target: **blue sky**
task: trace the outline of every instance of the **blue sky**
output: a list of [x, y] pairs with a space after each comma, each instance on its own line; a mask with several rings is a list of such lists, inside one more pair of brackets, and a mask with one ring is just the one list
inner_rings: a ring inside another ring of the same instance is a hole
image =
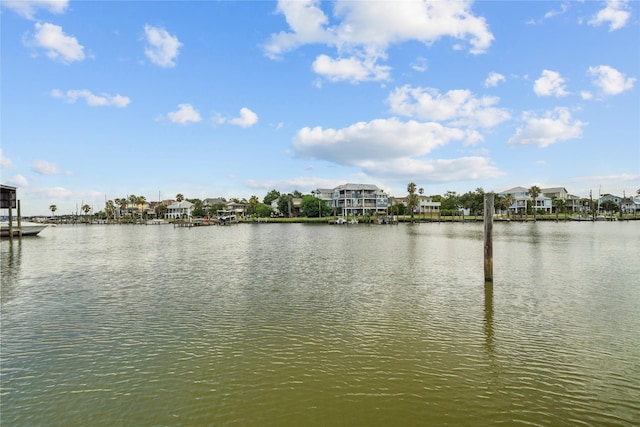
[[265, 196], [270, 190], [308, 192], [347, 183], [375, 184], [394, 196], [405, 196], [408, 182], [415, 182], [427, 195], [483, 190], [499, 192], [515, 186], [565, 186], [570, 193], [583, 197], [599, 193], [634, 194], [640, 186], [640, 3], [633, 1], [458, 1], [454, 2], [316, 1], [17, 1], [1, 0], [1, 183], [17, 186], [24, 215], [47, 214], [49, 205], [57, 204], [59, 214], [73, 213], [82, 202], [100, 211], [106, 200], [137, 194], [152, 200], [172, 198], [180, 192], [188, 198]]

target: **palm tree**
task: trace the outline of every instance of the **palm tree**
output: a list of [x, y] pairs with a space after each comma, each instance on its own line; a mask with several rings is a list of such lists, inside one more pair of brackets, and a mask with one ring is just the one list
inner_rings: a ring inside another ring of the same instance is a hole
[[[419, 196], [423, 196], [425, 190], [423, 189], [425, 188], [420, 187], [418, 190], [418, 193], [421, 195]], [[420, 205], [420, 214], [422, 218], [423, 213], [422, 208], [422, 204], [418, 204]]]
[[415, 194], [416, 190], [416, 184], [412, 182], [408, 184], [407, 189], [409, 195], [407, 198], [407, 206], [410, 211], [411, 218], [413, 221], [414, 215], [414, 210], [415, 208], [418, 204], [416, 198], [417, 200], [417, 195]]
[[249, 204], [251, 209], [251, 211], [255, 216], [257, 208], [259, 201], [258, 196], [252, 195], [249, 200]]
[[119, 220], [120, 220], [126, 210], [127, 203], [127, 199], [125, 198], [119, 198], [115, 200], [115, 203], [119, 205]]
[[107, 218], [107, 223], [109, 220], [109, 218], [114, 218], [115, 221], [115, 208], [114, 201], [109, 199], [106, 203], [105, 207], [105, 211]]
[[166, 214], [168, 209], [166, 205], [162, 204], [158, 204], [155, 209], [157, 218], [162, 218]]
[[91, 206], [87, 204], [84, 204], [81, 208], [85, 215], [86, 218], [86, 216], [91, 209]]
[[505, 195], [505, 196], [502, 200], [502, 205], [507, 211], [507, 215], [509, 219], [510, 217], [510, 208], [515, 202], [515, 197], [511, 194], [509, 193]]
[[138, 209], [141, 213], [141, 218], [146, 219], [146, 210], [144, 209], [144, 205], [146, 201], [146, 197], [144, 196], [138, 196], [136, 199], [136, 204], [138, 207]]
[[533, 209], [533, 218], [535, 222], [536, 220], [536, 200], [540, 193], [541, 193], [541, 189], [538, 186], [534, 185], [529, 190], [530, 196], [532, 197], [533, 203], [532, 201]]
[[54, 204], [53, 204], [49, 206], [49, 210], [51, 210], [53, 216], [55, 217], [55, 211], [57, 210], [57, 206]]
[[552, 203], [555, 208], [556, 212], [556, 221], [558, 221], [559, 213], [561, 211], [565, 211], [566, 206], [566, 202], [564, 199], [558, 198], [554, 198], [556, 199], [553, 199]]
[[182, 202], [184, 199], [184, 198], [183, 194], [179, 193], [176, 195], [176, 199], [178, 203]]

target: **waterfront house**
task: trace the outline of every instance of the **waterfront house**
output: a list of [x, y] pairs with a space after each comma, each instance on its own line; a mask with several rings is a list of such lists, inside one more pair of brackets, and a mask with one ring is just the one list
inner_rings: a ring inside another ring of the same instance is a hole
[[192, 213], [194, 208], [194, 204], [185, 200], [179, 202], [174, 202], [170, 205], [167, 208], [166, 218], [171, 219], [181, 219], [185, 218], [190, 221], [192, 217]]
[[547, 213], [551, 213], [553, 209], [552, 202], [552, 196], [555, 197], [558, 195], [566, 197], [567, 193], [563, 187], [541, 189], [540, 193], [534, 201], [529, 193], [529, 189], [519, 186], [504, 191], [497, 194], [500, 197], [504, 197], [508, 194], [514, 197], [515, 201], [509, 208], [510, 213], [520, 213], [522, 214], [527, 212], [527, 201], [531, 201], [531, 206], [537, 210], [543, 210]]
[[[440, 211], [441, 202], [434, 202], [430, 196], [418, 195], [418, 200], [419, 202], [415, 209], [414, 213], [421, 215], [435, 216], [439, 215]], [[394, 205], [400, 203], [407, 207], [408, 207], [408, 197], [389, 197], [389, 204]]]
[[331, 207], [337, 212], [343, 216], [349, 216], [386, 213], [388, 205], [388, 194], [381, 189], [374, 185], [368, 184], [353, 184], [349, 183], [334, 188]]
[[621, 201], [621, 209], [623, 214], [640, 214], [640, 195], [635, 197], [623, 197]]
[[246, 206], [243, 204], [237, 203], [233, 201], [230, 201], [225, 204], [227, 213], [228, 212], [230, 212], [238, 218], [241, 218], [245, 216], [246, 212]]

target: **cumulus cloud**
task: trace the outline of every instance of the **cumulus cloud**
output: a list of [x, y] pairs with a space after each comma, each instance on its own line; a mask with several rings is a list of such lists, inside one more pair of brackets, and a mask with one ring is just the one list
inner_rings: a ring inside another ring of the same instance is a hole
[[517, 130], [515, 135], [510, 138], [508, 142], [509, 145], [536, 145], [543, 147], [559, 142], [568, 140], [581, 138], [582, 134], [582, 129], [587, 123], [572, 119], [570, 111], [562, 106], [550, 111], [545, 112], [541, 117], [537, 117], [531, 113], [524, 113], [523, 118], [525, 125]]
[[498, 83], [506, 81], [506, 80], [505, 76], [499, 73], [494, 72], [490, 72], [488, 76], [484, 83], [485, 88], [486, 87], [495, 87], [499, 84]]
[[603, 93], [609, 95], [616, 95], [632, 88], [636, 79], [634, 78], [627, 78], [625, 75], [614, 68], [604, 65], [593, 67], [589, 67], [588, 72], [593, 78], [594, 76], [593, 84], [599, 88], [600, 88]]
[[67, 64], [77, 61], [81, 61], [85, 59], [84, 47], [78, 41], [75, 37], [66, 35], [62, 30], [62, 27], [48, 23], [36, 23], [34, 36], [26, 41], [27, 45], [45, 49], [48, 57], [53, 60]]
[[[381, 176], [390, 177], [398, 174], [409, 177], [424, 173], [429, 173], [429, 179], [437, 177], [439, 173], [452, 179], [457, 179], [461, 176], [468, 178], [474, 176], [486, 178], [500, 174], [499, 170], [490, 164], [487, 158], [478, 158], [466, 162], [462, 159], [442, 160], [428, 159], [427, 155], [437, 148], [455, 141], [465, 141], [471, 134], [460, 129], [446, 127], [434, 122], [423, 123], [412, 120], [404, 122], [394, 118], [357, 123], [345, 128], [337, 129], [317, 127], [313, 128], [306, 127], [299, 130], [293, 139], [293, 150], [298, 157], [318, 159], [345, 166], [355, 167], [372, 176]], [[457, 165], [465, 170], [458, 171], [453, 175], [449, 174]]]
[[390, 67], [376, 64], [372, 59], [361, 59], [354, 57], [333, 59], [326, 55], [319, 55], [313, 63], [312, 67], [315, 72], [331, 81], [348, 81], [352, 82], [389, 80], [389, 75]]
[[534, 82], [534, 92], [539, 96], [552, 96], [561, 97], [570, 94], [566, 90], [565, 85], [565, 81], [558, 72], [547, 70], [543, 70], [541, 77]]
[[391, 112], [405, 116], [422, 119], [449, 122], [453, 125], [464, 125], [474, 127], [491, 128], [510, 118], [510, 114], [505, 110], [494, 107], [500, 100], [496, 97], [475, 97], [469, 90], [451, 90], [442, 95], [437, 89], [405, 86], [394, 89], [386, 100], [390, 105]]
[[227, 121], [231, 124], [236, 125], [246, 128], [252, 126], [258, 122], [258, 115], [246, 107], [242, 107], [240, 111], [240, 116]]
[[170, 112], [166, 115], [168, 120], [174, 123], [185, 124], [192, 122], [196, 123], [201, 121], [201, 117], [198, 111], [189, 104], [179, 104], [178, 107], [179, 107], [178, 111]]
[[62, 170], [56, 165], [47, 161], [43, 160], [37, 160], [32, 163], [31, 169], [35, 172], [42, 175], [58, 175], [62, 174], [69, 175], [72, 173], [71, 172]]
[[589, 100], [593, 98], [593, 96], [591, 92], [587, 91], [582, 91], [581, 90], [580, 95], [583, 100]]
[[378, 65], [378, 61], [386, 59], [386, 51], [390, 45], [414, 40], [429, 45], [445, 37], [468, 43], [468, 49], [473, 54], [485, 53], [494, 39], [484, 18], [475, 16], [471, 9], [471, 2], [428, 2], [412, 0], [400, 2], [358, 2], [339, 0], [334, 3], [332, 17], [336, 22], [333, 26], [321, 6], [326, 5], [317, 0], [280, 0], [276, 10], [285, 17], [290, 30], [272, 34], [263, 47], [265, 54], [272, 59], [280, 58], [285, 53], [307, 44], [321, 44], [337, 50], [337, 58], [331, 59], [326, 55], [319, 56], [314, 63], [314, 70], [333, 81], [342, 80], [356, 81], [388, 79], [389, 67]]
[[146, 24], [144, 28], [146, 40], [148, 44], [145, 50], [145, 54], [151, 61], [153, 63], [161, 67], [174, 67], [176, 64], [176, 59], [182, 46], [182, 44], [177, 37], [170, 34], [164, 29], [159, 27], [154, 27]]
[[388, 178], [401, 180], [412, 179], [417, 176], [427, 177], [429, 182], [450, 182], [480, 179], [495, 178], [506, 174], [490, 162], [489, 158], [477, 156], [472, 156], [453, 159], [426, 159], [404, 158], [393, 159], [387, 162], [374, 162], [362, 164], [363, 171], [369, 175], [378, 176], [384, 176]]
[[7, 180], [7, 183], [12, 186], [19, 187], [28, 187], [29, 185], [28, 181], [23, 175], [19, 174], [18, 174]]
[[28, 19], [34, 19], [36, 14], [40, 10], [45, 10], [51, 13], [58, 14], [64, 13], [67, 8], [69, 3], [68, 0], [3, 0], [1, 5], [13, 10], [20, 15]]
[[628, 1], [624, 0], [608, 0], [605, 8], [601, 10], [588, 21], [590, 25], [597, 26], [609, 23], [609, 31], [617, 30], [626, 26], [630, 16], [630, 13], [628, 9]]
[[79, 98], [84, 99], [89, 106], [112, 106], [120, 108], [126, 107], [130, 102], [130, 98], [117, 94], [113, 96], [108, 94], [104, 93], [99, 96], [92, 93], [88, 90], [68, 90], [66, 93], [54, 88], [50, 93], [52, 97], [65, 99], [68, 103], [75, 103]]
[[13, 167], [13, 165], [12, 161], [3, 154], [2, 149], [0, 149], [0, 167], [4, 168], [2, 169], [7, 169]]

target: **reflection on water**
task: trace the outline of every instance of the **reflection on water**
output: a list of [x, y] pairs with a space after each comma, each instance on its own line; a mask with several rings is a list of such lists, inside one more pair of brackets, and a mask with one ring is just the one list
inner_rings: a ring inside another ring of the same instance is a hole
[[264, 224], [180, 229], [164, 226], [60, 226], [35, 239], [1, 243], [2, 274], [0, 411], [3, 425], [400, 425], [492, 425], [496, 424], [571, 425], [638, 425], [640, 421], [640, 288], [636, 285], [640, 272], [640, 223], [591, 223], [494, 224], [494, 283], [484, 284], [482, 224], [441, 224], [326, 226]]
[[493, 342], [494, 338], [493, 311], [493, 282], [485, 282], [484, 287], [484, 326], [486, 342], [486, 346], [488, 354], [491, 355], [494, 353]]

